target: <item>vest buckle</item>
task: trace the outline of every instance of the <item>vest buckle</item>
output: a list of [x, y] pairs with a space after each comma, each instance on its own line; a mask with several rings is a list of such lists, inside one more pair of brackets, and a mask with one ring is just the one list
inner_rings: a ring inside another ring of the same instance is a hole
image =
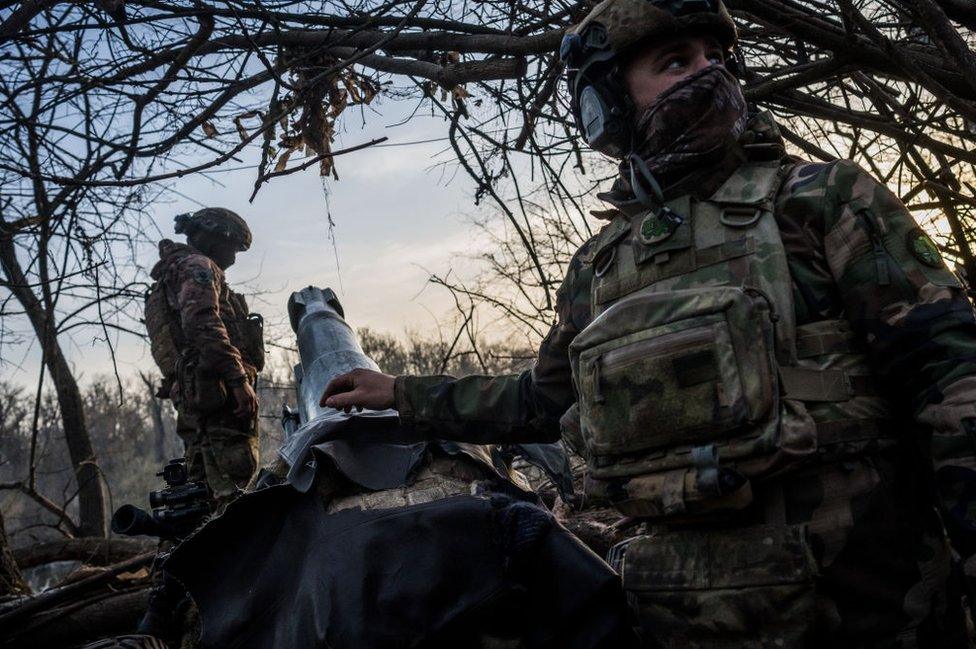
[[720, 223], [728, 227], [737, 228], [743, 228], [750, 227], [756, 224], [762, 216], [763, 210], [754, 204], [732, 204], [722, 204], [720, 218]]

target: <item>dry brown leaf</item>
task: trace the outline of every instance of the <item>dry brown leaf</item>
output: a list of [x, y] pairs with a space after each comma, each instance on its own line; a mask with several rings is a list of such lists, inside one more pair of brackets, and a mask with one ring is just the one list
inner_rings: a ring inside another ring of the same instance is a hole
[[274, 172], [280, 172], [285, 170], [287, 165], [288, 160], [290, 156], [294, 149], [290, 149], [285, 151], [284, 151], [278, 159], [274, 168]]
[[349, 94], [345, 89], [335, 88], [329, 94], [329, 102], [330, 114], [335, 117], [342, 113], [348, 103]]
[[345, 87], [354, 104], [362, 103], [363, 99], [355, 79], [347, 76], [342, 78], [342, 80]]
[[258, 111], [250, 111], [234, 117], [234, 122], [242, 142], [246, 141], [248, 138], [248, 133], [246, 128], [243, 123], [244, 120], [260, 116], [262, 114]]
[[117, 575], [116, 579], [120, 581], [140, 581], [148, 579], [150, 575], [150, 573], [147, 567], [143, 567], [135, 571], [123, 572]]
[[284, 150], [296, 149], [302, 145], [302, 136], [299, 134], [294, 134], [292, 135], [282, 135], [278, 143], [280, 148]]
[[362, 84], [363, 98], [363, 103], [369, 105], [377, 95], [379, 91], [370, 81], [366, 81]]

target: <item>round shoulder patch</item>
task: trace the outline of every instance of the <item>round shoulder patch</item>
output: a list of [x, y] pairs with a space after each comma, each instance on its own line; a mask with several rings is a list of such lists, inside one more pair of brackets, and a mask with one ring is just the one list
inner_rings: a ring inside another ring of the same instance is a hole
[[211, 286], [214, 282], [214, 275], [211, 269], [207, 268], [208, 267], [194, 265], [189, 270], [190, 278], [195, 282], [203, 286]]
[[906, 245], [912, 255], [922, 263], [933, 268], [943, 268], [943, 261], [941, 255], [936, 245], [928, 235], [920, 228], [917, 227], [908, 232], [906, 239]]

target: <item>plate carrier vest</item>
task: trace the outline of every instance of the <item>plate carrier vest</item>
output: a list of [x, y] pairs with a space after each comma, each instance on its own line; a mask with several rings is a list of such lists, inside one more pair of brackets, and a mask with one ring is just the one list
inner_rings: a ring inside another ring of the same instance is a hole
[[828, 320], [797, 326], [793, 298], [793, 284], [782, 239], [773, 211], [775, 199], [794, 161], [747, 161], [706, 201], [683, 196], [666, 203], [666, 209], [620, 214], [603, 230], [587, 259], [596, 269], [592, 287], [593, 320], [569, 346], [580, 425], [588, 468], [586, 488], [589, 494], [610, 499], [623, 514], [642, 517], [685, 517], [740, 509], [752, 502], [752, 485], [817, 457], [818, 450], [833, 449], [846, 454], [862, 452], [866, 444], [893, 443], [890, 404], [877, 396], [865, 354], [845, 319]]
[[[165, 384], [175, 379], [178, 362], [185, 354], [195, 354], [183, 332], [180, 315], [176, 305], [176, 299], [167, 285], [165, 276], [152, 284], [145, 296], [145, 321], [150, 343], [151, 353], [164, 378]], [[265, 354], [263, 332], [263, 318], [258, 314], [249, 314], [244, 296], [229, 289], [225, 284], [221, 289], [220, 303], [230, 306], [231, 312], [221, 312], [221, 319], [227, 330], [230, 341], [242, 354], [244, 360], [258, 372], [262, 371], [265, 363]]]

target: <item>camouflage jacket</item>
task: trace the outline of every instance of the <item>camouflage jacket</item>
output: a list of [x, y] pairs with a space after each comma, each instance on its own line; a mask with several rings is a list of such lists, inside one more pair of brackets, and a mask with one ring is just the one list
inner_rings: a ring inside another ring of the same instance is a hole
[[165, 239], [159, 243], [160, 260], [151, 271], [151, 278], [162, 283], [171, 309], [179, 314], [181, 330], [186, 344], [198, 352], [201, 363], [226, 381], [238, 380], [255, 374], [255, 367], [241, 354], [241, 341], [234, 340], [235, 325], [247, 317], [247, 306], [244, 297], [229, 290], [223, 270], [211, 259], [190, 246]]
[[[838, 317], [846, 318], [867, 344], [873, 368], [891, 395], [917, 423], [922, 451], [930, 456], [940, 494], [958, 541], [976, 551], [976, 498], [967, 495], [976, 483], [976, 324], [972, 306], [955, 276], [947, 269], [930, 240], [922, 234], [908, 210], [892, 192], [851, 161], [813, 163], [796, 160], [774, 207], [792, 274], [797, 325]], [[396, 407], [404, 418], [433, 436], [483, 443], [513, 441], [553, 441], [560, 436], [559, 418], [575, 401], [568, 351], [569, 343], [591, 322], [591, 285], [594, 271], [588, 261], [597, 235], [584, 244], [572, 259], [557, 295], [556, 321], [540, 347], [534, 367], [518, 375], [491, 377], [397, 377]], [[786, 159], [777, 127], [769, 116], [762, 114], [753, 119], [740, 143], [764, 139]], [[667, 199], [687, 193], [706, 199], [732, 171], [743, 154], [713, 172], [711, 177], [684, 184], [696, 191], [668, 191]]]

